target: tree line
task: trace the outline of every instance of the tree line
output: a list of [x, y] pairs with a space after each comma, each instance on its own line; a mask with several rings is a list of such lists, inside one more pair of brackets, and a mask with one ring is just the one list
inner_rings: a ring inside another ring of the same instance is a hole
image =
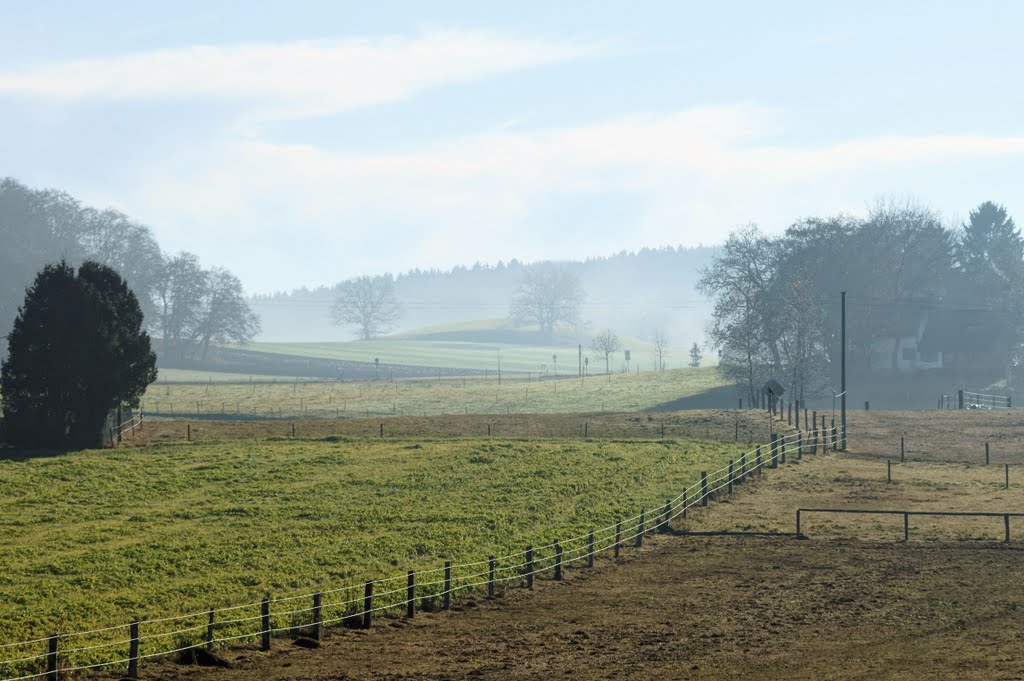
[[779, 237], [768, 236], [753, 224], [735, 230], [710, 265], [701, 272], [698, 289], [713, 300], [714, 310], [706, 332], [709, 343], [719, 350], [720, 365], [754, 403], [761, 386], [771, 377], [786, 386], [797, 399], [823, 395], [838, 384], [840, 344], [840, 291], [847, 291], [847, 360], [851, 370], [869, 370], [872, 350], [878, 340], [903, 335], [909, 318], [922, 309], [974, 310], [985, 313], [986, 335], [1005, 339], [1000, 360], [1008, 372], [1018, 363], [1024, 332], [1024, 241], [1005, 207], [992, 202], [981, 203], [962, 224], [945, 224], [938, 213], [912, 200], [890, 198], [877, 201], [864, 218], [847, 215], [805, 218], [794, 223]]
[[43, 267], [61, 260], [72, 264], [91, 261], [105, 265], [120, 273], [138, 299], [146, 327], [158, 339], [157, 346], [164, 357], [176, 359], [205, 359], [211, 344], [229, 342], [248, 343], [260, 329], [260, 321], [249, 306], [238, 278], [223, 268], [202, 268], [196, 255], [185, 252], [172, 255], [163, 252], [148, 227], [115, 210], [101, 210], [83, 205], [67, 193], [52, 189], [32, 189], [11, 178], [0, 180], [0, 291], [0, 351], [4, 350], [7, 336], [27, 288]]

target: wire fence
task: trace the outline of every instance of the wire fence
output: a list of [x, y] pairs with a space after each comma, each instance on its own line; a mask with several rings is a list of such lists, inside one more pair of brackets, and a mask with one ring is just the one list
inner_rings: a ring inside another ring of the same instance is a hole
[[0, 645], [0, 673], [3, 681], [23, 681], [29, 679], [57, 679], [59, 675], [103, 668], [127, 667], [129, 677], [137, 676], [140, 661], [229, 644], [259, 642], [262, 649], [269, 649], [272, 636], [286, 634], [319, 638], [322, 628], [333, 624], [368, 629], [374, 617], [394, 610], [413, 618], [415, 612], [450, 608], [452, 596], [483, 589], [491, 596], [498, 587], [520, 585], [531, 588], [535, 579], [545, 576], [560, 580], [566, 567], [583, 562], [592, 567], [595, 557], [610, 553], [616, 558], [626, 546], [641, 546], [646, 534], [669, 530], [670, 523], [686, 516], [688, 509], [704, 505], [767, 468], [775, 468], [789, 456], [799, 457], [840, 447], [841, 430], [833, 428], [775, 435], [769, 444], [757, 446], [716, 471], [701, 474], [701, 479], [675, 496], [607, 526], [579, 535], [503, 555], [425, 570], [342, 585], [331, 589], [273, 598], [161, 618], [138, 620], [115, 626], [73, 632]]
[[940, 409], [1012, 409], [1012, 396], [971, 391], [960, 389], [953, 393], [945, 393], [939, 396], [937, 407]]

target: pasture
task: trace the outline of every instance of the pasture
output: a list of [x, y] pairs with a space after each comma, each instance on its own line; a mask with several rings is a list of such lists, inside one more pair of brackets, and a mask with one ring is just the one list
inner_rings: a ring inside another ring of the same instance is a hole
[[142, 399], [143, 412], [167, 417], [186, 416], [268, 418], [329, 418], [413, 415], [611, 412], [641, 411], [683, 397], [691, 396], [725, 385], [717, 367], [694, 368], [591, 376], [584, 379], [536, 380], [501, 378], [459, 378], [367, 381], [363, 382], [327, 381], [228, 382], [211, 380], [193, 383], [153, 383]]
[[[279, 640], [270, 654], [247, 647], [224, 652], [234, 669], [210, 671], [189, 669], [189, 679], [284, 678], [306, 680], [335, 676], [353, 679], [400, 677], [435, 679], [623, 678], [680, 679], [966, 679], [973, 681], [1019, 678], [1021, 625], [1024, 527], [1015, 527], [1011, 545], [1003, 545], [1000, 519], [914, 518], [909, 542], [903, 542], [901, 520], [866, 516], [820, 516], [804, 526], [805, 539], [793, 537], [794, 509], [799, 506], [1007, 511], [1024, 509], [1024, 474], [1004, 489], [1003, 465], [950, 462], [949, 453], [973, 453], [975, 433], [1004, 426], [1003, 415], [980, 412], [945, 413], [944, 452], [893, 467], [893, 481], [887, 481], [888, 443], [900, 433], [882, 430], [894, 424], [932, 423], [937, 414], [887, 414], [851, 413], [850, 452], [794, 459], [703, 509], [693, 509], [675, 536], [660, 535], [615, 562], [604, 555], [594, 568], [572, 568], [563, 582], [542, 579], [533, 593], [513, 589], [495, 600], [471, 594], [457, 612], [432, 614], [362, 632], [332, 630], [319, 651], [302, 650]], [[181, 667], [163, 662], [152, 672], [156, 679], [179, 679]], [[879, 438], [859, 440], [854, 426]]]
[[[363, 580], [403, 575], [406, 569], [436, 568], [446, 559], [462, 562], [521, 551], [526, 544], [540, 545], [612, 523], [645, 507], [653, 509], [697, 479], [701, 470], [715, 470], [739, 453], [735, 445], [687, 440], [640, 440], [374, 439], [334, 437], [308, 439], [274, 439], [165, 444], [19, 460], [14, 453], [0, 463], [0, 508], [5, 540], [0, 550], [4, 573], [0, 588], [0, 642], [34, 639], [56, 632], [84, 630], [256, 601], [267, 592], [279, 596], [362, 584]], [[68, 665], [103, 661], [124, 653], [114, 648], [74, 653]], [[122, 631], [74, 641], [82, 647], [121, 639]], [[30, 646], [2, 649], [5, 661], [40, 653]], [[5, 673], [37, 669], [29, 662], [4, 666]]]

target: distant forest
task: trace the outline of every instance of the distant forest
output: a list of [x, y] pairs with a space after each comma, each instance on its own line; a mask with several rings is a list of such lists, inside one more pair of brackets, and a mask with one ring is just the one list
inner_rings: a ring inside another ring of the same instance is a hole
[[[559, 267], [577, 275], [585, 291], [582, 312], [583, 327], [596, 332], [609, 328], [620, 334], [651, 340], [657, 330], [667, 334], [670, 345], [680, 348], [703, 342], [704, 328], [713, 308], [710, 302], [695, 290], [701, 269], [709, 265], [718, 247], [668, 247], [650, 248], [577, 262], [558, 262]], [[506, 263], [454, 267], [450, 270], [414, 270], [394, 276], [396, 299], [403, 310], [395, 331], [470, 320], [508, 318], [512, 300], [528, 266], [514, 259]], [[335, 295], [335, 285], [249, 298], [250, 306], [262, 317], [263, 329], [257, 340], [288, 341], [349, 340], [355, 338], [351, 329], [331, 324], [329, 313]]]

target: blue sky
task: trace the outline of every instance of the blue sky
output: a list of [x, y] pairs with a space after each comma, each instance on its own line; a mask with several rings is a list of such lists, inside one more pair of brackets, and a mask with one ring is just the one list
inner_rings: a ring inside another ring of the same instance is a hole
[[686, 3], [278, 2], [76, 3], [0, 2], [0, 172], [33, 186], [61, 188], [93, 205], [117, 207], [153, 228], [165, 250], [194, 250], [206, 264], [228, 266], [253, 293], [333, 282], [358, 274], [487, 262], [586, 257], [648, 246], [721, 242], [735, 226], [754, 221], [773, 234], [801, 216], [862, 212], [880, 195], [912, 195], [955, 222], [983, 200], [996, 200], [1024, 220], [1023, 46], [1024, 3]]

